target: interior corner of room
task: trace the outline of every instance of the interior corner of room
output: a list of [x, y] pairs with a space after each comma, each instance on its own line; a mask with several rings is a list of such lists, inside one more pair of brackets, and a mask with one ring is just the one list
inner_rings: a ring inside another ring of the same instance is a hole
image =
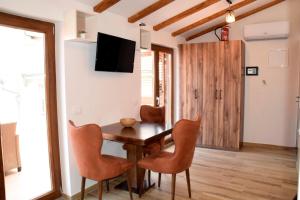
[[[150, 180], [143, 194], [143, 199], [171, 199], [176, 182], [175, 199], [189, 199], [191, 186], [194, 199], [294, 199], [298, 189], [298, 147], [300, 116], [299, 91], [300, 15], [298, 9], [300, 5], [299, 0], [191, 0], [152, 0], [148, 1], [92, 0], [2, 0], [0, 4], [0, 55], [4, 55], [0, 60], [0, 153], [0, 187], [0, 199], [12, 200], [35, 199], [80, 199], [84, 190], [86, 199], [96, 200], [99, 187], [96, 181], [82, 179], [70, 139], [70, 119], [79, 127], [90, 123], [100, 126], [103, 133], [103, 142], [101, 153], [134, 161], [133, 198], [137, 199], [140, 194], [138, 161], [148, 157], [146, 153], [136, 153], [149, 143], [159, 140], [157, 134], [165, 141], [164, 151], [170, 153], [175, 152], [175, 145], [171, 131], [155, 125], [149, 128], [155, 133], [152, 138], [146, 134], [145, 138], [136, 138], [140, 130], [142, 105], [163, 108], [164, 122], [173, 128], [181, 119], [194, 120], [196, 115], [202, 117], [195, 150], [194, 159], [188, 171], [179, 174], [174, 182], [174, 175], [153, 172], [151, 176], [146, 173], [145, 180]], [[126, 174], [106, 182], [109, 192], [103, 192], [103, 199], [129, 199], [128, 192], [116, 188], [125, 178]], [[133, 131], [116, 125], [123, 118], [134, 119]], [[185, 176], [191, 176], [191, 185], [187, 185]], [[121, 132], [115, 135], [109, 133], [113, 129]], [[151, 180], [156, 185], [150, 187]]]

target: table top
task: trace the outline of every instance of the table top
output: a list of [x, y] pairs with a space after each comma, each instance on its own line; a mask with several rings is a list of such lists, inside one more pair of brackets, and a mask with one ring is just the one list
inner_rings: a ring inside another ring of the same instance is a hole
[[104, 139], [113, 141], [118, 142], [139, 145], [144, 146], [142, 145], [147, 145], [156, 141], [160, 140], [160, 138], [165, 136], [169, 134], [171, 134], [172, 128], [172, 126], [170, 125], [154, 123], [136, 122], [136, 124], [132, 127], [129, 128], [123, 127], [119, 122], [101, 127]]

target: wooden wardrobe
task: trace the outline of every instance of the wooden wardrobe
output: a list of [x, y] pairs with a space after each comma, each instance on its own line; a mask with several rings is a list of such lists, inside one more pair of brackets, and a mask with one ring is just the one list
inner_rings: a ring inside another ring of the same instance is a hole
[[200, 131], [200, 136], [197, 142], [197, 146], [234, 150], [239, 150], [242, 141], [243, 131], [243, 117], [244, 95], [244, 43], [241, 41], [228, 41], [224, 42], [219, 42], [192, 44], [183, 44], [179, 46], [180, 64], [180, 108], [181, 118], [193, 119], [197, 114], [201, 115], [202, 119]]

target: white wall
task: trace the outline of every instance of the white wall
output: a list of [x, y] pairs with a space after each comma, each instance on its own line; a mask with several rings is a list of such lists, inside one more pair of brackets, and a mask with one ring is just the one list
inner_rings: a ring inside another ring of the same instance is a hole
[[[295, 81], [297, 81], [297, 73], [295, 73], [295, 66], [291, 65], [286, 68], [274, 68], [268, 67], [268, 52], [272, 49], [288, 49], [289, 40], [270, 40], [245, 42], [246, 50], [246, 66], [259, 66], [259, 77], [246, 76], [245, 93], [245, 104], [244, 141], [248, 142], [286, 146], [295, 146], [296, 116], [295, 91]], [[285, 20], [289, 20], [288, 9], [288, 2], [283, 2], [273, 7], [239, 21], [231, 25], [230, 32], [230, 39], [235, 40], [243, 40], [243, 26], [247, 24], [261, 23], [266, 22]], [[193, 43], [199, 42], [218, 41], [213, 32], [192, 40]], [[267, 84], [263, 84], [264, 79]]]

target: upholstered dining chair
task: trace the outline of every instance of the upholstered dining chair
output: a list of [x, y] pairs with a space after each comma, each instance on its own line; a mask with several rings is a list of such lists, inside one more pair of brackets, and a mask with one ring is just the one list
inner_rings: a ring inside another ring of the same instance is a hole
[[[155, 172], [168, 174], [172, 174], [172, 200], [174, 200], [175, 194], [175, 190], [176, 174], [185, 171], [186, 175], [188, 190], [189, 198], [191, 198], [191, 192], [189, 170], [192, 162], [196, 144], [196, 141], [199, 134], [200, 120], [200, 116], [194, 121], [183, 119], [177, 122], [174, 127], [172, 132], [173, 138], [175, 145], [175, 149], [173, 153], [166, 152], [162, 151], [156, 154], [153, 154], [143, 159], [138, 162], [138, 166], [141, 168], [147, 169]], [[143, 191], [143, 184], [140, 187], [140, 197]], [[144, 176], [141, 177], [144, 179]], [[160, 186], [160, 183], [157, 185]]]
[[101, 154], [101, 151], [103, 140], [101, 129], [98, 125], [94, 124], [89, 124], [78, 127], [71, 121], [69, 121], [69, 134], [74, 156], [78, 166], [79, 172], [82, 177], [81, 190], [81, 200], [85, 199], [84, 198], [85, 184], [86, 178], [96, 181], [98, 181], [99, 194], [98, 198], [101, 200], [102, 198], [103, 185], [103, 181], [119, 176], [125, 173], [127, 174], [127, 181], [130, 197], [131, 200], [132, 200], [131, 185], [130, 174], [129, 170], [133, 167], [133, 163], [125, 159], [112, 156], [106, 155]]
[[[165, 107], [155, 107], [147, 105], [142, 105], [140, 108], [140, 117], [142, 122], [159, 123], [165, 123]], [[148, 156], [149, 155], [159, 153], [163, 148], [165, 143], [165, 139], [163, 136], [160, 141], [155, 143], [153, 143], [143, 147], [143, 150], [144, 156]], [[150, 187], [151, 183], [151, 170], [148, 170], [148, 184]], [[159, 184], [160, 182], [161, 176], [159, 176]]]

